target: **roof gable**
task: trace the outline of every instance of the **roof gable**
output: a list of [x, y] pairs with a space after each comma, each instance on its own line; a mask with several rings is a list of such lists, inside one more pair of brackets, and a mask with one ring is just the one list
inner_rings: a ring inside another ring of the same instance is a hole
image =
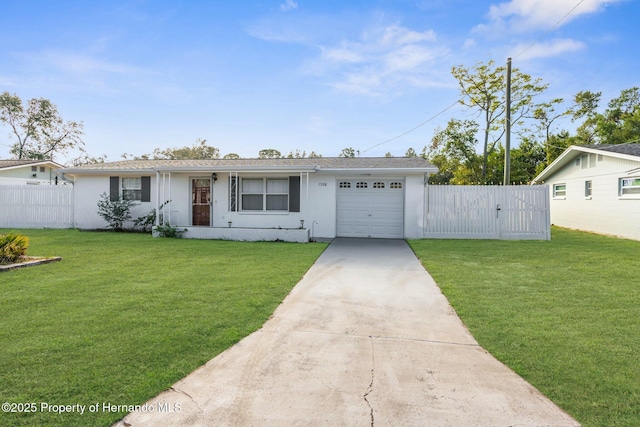
[[532, 182], [533, 184], [540, 183], [544, 181], [564, 167], [568, 163], [572, 162], [575, 158], [584, 153], [598, 154], [618, 158], [640, 162], [640, 143], [625, 143], [627, 144], [605, 145], [591, 145], [579, 146], [575, 145], [568, 148], [536, 177]]

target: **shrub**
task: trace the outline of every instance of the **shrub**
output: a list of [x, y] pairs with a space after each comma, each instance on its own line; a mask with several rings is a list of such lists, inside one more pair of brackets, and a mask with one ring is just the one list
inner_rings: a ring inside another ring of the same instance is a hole
[[109, 225], [109, 227], [116, 231], [122, 231], [124, 223], [132, 219], [130, 212], [131, 208], [138, 204], [134, 201], [130, 200], [125, 200], [119, 197], [118, 199], [111, 199], [106, 193], [102, 193], [99, 201], [98, 202], [98, 213]]
[[159, 237], [163, 237], [180, 238], [183, 233], [187, 231], [186, 229], [179, 229], [175, 227], [170, 224], [165, 224], [154, 227], [155, 234]]
[[[134, 220], [134, 228], [138, 228], [144, 232], [151, 232], [155, 224], [156, 220], [157, 213], [154, 207], [148, 214], [141, 216]], [[170, 204], [170, 200], [163, 202], [163, 204], [159, 207], [161, 211], [165, 205]], [[163, 216], [160, 212], [160, 222], [163, 223]]]
[[28, 247], [29, 241], [28, 237], [19, 234], [12, 233], [4, 235], [0, 235], [0, 264], [14, 263], [21, 257], [25, 255]]

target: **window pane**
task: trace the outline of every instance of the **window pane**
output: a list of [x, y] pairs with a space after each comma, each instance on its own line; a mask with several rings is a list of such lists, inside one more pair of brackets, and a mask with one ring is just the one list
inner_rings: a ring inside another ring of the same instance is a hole
[[250, 195], [242, 194], [242, 210], [263, 210], [263, 195]]
[[273, 193], [288, 194], [288, 179], [267, 179], [267, 193]]
[[139, 177], [137, 178], [122, 178], [122, 185], [123, 189], [141, 189], [141, 178]]
[[266, 200], [267, 204], [266, 209], [269, 210], [288, 210], [288, 195], [268, 195]]
[[123, 189], [123, 200], [141, 200], [141, 190], [129, 190], [125, 189], [124, 191]]
[[263, 179], [242, 179], [242, 193], [251, 193], [255, 194], [263, 192]]

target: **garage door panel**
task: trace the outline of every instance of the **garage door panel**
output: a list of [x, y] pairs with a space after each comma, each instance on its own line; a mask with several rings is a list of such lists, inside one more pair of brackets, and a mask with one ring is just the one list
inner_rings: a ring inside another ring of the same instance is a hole
[[398, 188], [391, 188], [391, 182], [396, 184], [402, 180], [351, 180], [351, 188], [338, 188], [337, 236], [349, 237], [398, 238], [404, 238], [404, 197], [403, 184]]

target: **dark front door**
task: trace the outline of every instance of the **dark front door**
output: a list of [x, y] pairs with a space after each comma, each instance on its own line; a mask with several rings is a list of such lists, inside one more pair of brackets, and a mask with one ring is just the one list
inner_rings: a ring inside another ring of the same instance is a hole
[[210, 226], [211, 202], [210, 204], [211, 196], [211, 184], [210, 179], [192, 179], [192, 225], [197, 226]]

